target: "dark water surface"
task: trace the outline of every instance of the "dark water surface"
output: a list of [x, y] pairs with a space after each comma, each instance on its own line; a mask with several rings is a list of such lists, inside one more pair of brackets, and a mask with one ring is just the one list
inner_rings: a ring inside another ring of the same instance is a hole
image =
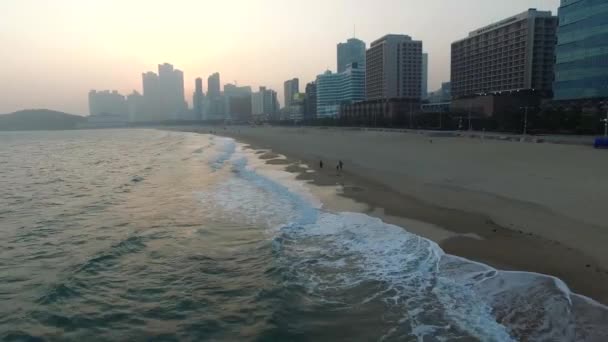
[[436, 244], [362, 214], [325, 212], [303, 186], [276, 170], [266, 170], [230, 139], [184, 133], [147, 130], [0, 133], [0, 337], [4, 340], [78, 340], [305, 341], [504, 341], [515, 340], [566, 341], [601, 341], [608, 335], [606, 307], [572, 294], [559, 279], [526, 273], [498, 271], [486, 266], [444, 254]]

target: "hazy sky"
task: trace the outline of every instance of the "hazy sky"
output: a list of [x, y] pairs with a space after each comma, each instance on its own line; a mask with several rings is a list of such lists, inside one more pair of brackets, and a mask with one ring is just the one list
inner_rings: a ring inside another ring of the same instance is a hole
[[135, 89], [141, 92], [141, 73], [150, 70], [156, 71], [158, 63], [169, 62], [185, 72], [186, 97], [190, 104], [195, 77], [202, 76], [205, 80], [209, 74], [216, 71], [221, 73], [222, 84], [237, 81], [239, 85], [268, 86], [278, 91], [282, 98], [283, 80], [299, 76], [302, 90], [305, 84], [328, 68], [336, 71], [336, 43], [353, 36], [353, 26], [356, 26], [356, 36], [368, 43], [387, 33], [403, 33], [423, 41], [424, 49], [430, 54], [429, 87], [432, 91], [449, 78], [450, 43], [465, 36], [472, 30], [531, 8], [556, 11], [560, 0], [311, 0], [301, 1], [279, 0], [128, 0], [0, 0], [0, 114], [26, 108], [49, 108], [77, 114], [87, 114], [87, 92], [91, 89], [116, 89], [125, 95]]

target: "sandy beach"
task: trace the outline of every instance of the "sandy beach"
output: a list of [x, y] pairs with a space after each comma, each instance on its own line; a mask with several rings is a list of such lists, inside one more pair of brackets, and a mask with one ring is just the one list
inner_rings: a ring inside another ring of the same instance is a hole
[[[230, 136], [257, 149], [265, 149], [287, 156], [287, 162], [281, 162], [288, 170], [299, 174], [298, 178], [323, 186], [336, 186], [340, 195], [362, 205], [366, 212], [438, 242], [446, 252], [489, 264], [502, 269], [528, 271], [552, 275], [564, 280], [573, 291], [608, 304], [608, 184], [605, 178], [608, 170], [608, 156], [607, 152], [580, 145], [541, 144], [449, 137], [431, 137], [424, 134], [313, 128], [232, 127], [227, 129], [215, 130], [217, 134]], [[334, 210], [361, 210], [360, 206], [355, 209], [339, 201], [328, 200], [325, 205]], [[340, 159], [345, 163], [344, 171], [338, 174], [334, 167]], [[311, 173], [298, 166], [301, 162], [318, 171]], [[267, 154], [268, 163], [274, 163], [273, 154]], [[321, 159], [326, 166], [320, 171], [318, 165]], [[206, 134], [210, 129], [199, 129]]]

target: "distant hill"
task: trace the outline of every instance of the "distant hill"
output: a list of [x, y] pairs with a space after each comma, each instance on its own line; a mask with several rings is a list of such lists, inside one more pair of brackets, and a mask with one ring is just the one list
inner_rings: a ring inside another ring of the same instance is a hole
[[39, 109], [33, 110], [24, 110], [4, 115], [0, 115], [0, 131], [17, 130], [62, 130], [75, 129], [78, 124], [83, 122], [86, 120], [84, 117], [51, 110]]

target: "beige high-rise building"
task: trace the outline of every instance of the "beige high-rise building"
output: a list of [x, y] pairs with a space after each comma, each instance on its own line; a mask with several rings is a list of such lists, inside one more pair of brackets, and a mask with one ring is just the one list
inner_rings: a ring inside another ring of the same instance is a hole
[[289, 107], [294, 101], [294, 96], [299, 93], [299, 79], [297, 78], [293, 78], [293, 79], [285, 81], [284, 84], [284, 107]]
[[533, 8], [527, 11], [471, 32], [468, 37], [452, 43], [451, 72], [451, 78], [452, 96], [455, 98], [472, 95], [496, 92], [527, 90], [551, 91], [554, 71], [557, 19], [550, 11], [538, 11]]
[[419, 100], [422, 92], [422, 41], [414, 41], [410, 36], [402, 35], [389, 34], [373, 42], [366, 53], [366, 100], [372, 100], [394, 98], [414, 99]]

